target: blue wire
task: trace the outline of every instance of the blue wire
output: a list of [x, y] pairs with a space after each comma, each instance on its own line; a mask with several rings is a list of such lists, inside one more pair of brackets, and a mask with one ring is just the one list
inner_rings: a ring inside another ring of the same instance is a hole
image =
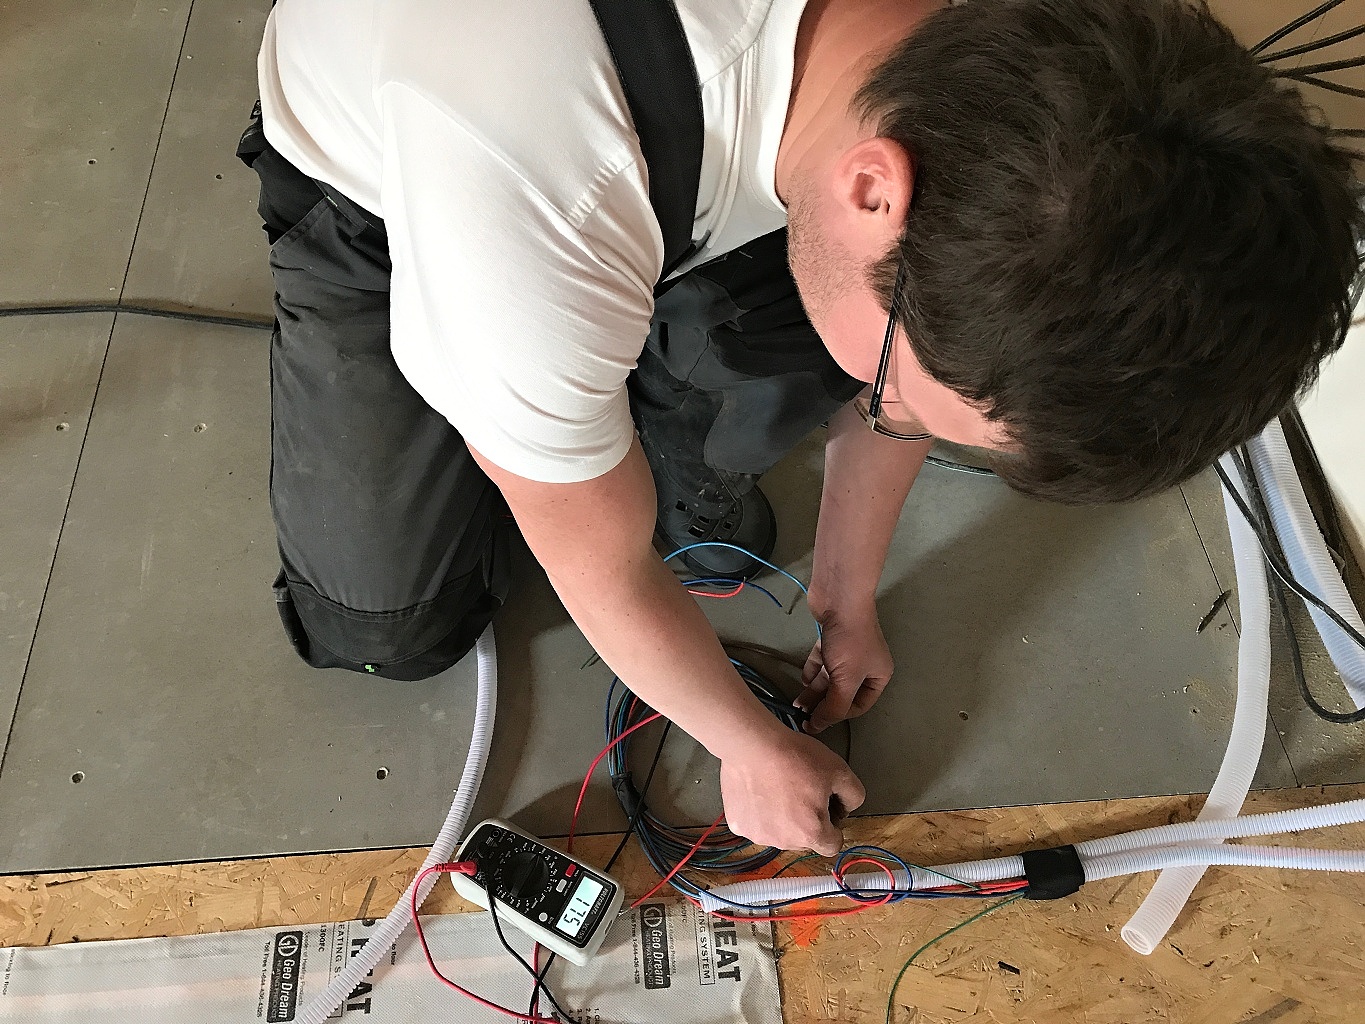
[[612, 705], [612, 699], [615, 690], [620, 678], [614, 675], [609, 688], [604, 708], [604, 736], [606, 741], [610, 743], [611, 735], [611, 726], [610, 728]]
[[684, 546], [674, 551], [663, 559], [665, 563], [691, 550], [704, 547], [715, 547], [732, 550], [748, 556], [763, 565], [784, 576], [796, 584], [803, 594], [808, 596], [808, 591], [805, 585], [797, 578], [785, 570], [739, 546], [723, 542], [713, 541], [709, 542], [699, 542]]
[[[869, 854], [873, 854], [872, 860], [887, 860], [902, 868], [906, 873], [908, 878], [912, 877], [910, 866], [898, 856], [882, 848], [869, 845], [858, 845], [849, 848], [840, 853], [834, 862], [833, 875], [840, 891], [851, 898], [861, 902], [869, 902], [881, 897], [866, 897], [863, 890], [854, 890], [842, 883], [843, 866], [847, 858]], [[912, 890], [896, 890], [905, 893], [894, 898], [890, 902], [896, 903], [911, 896]]]
[[[972, 892], [956, 893], [937, 893], [908, 890], [870, 889], [849, 890], [845, 887], [792, 899], [772, 901], [761, 904], [742, 904], [710, 893], [710, 898], [733, 909], [744, 911], [773, 911], [783, 909], [815, 899], [849, 895], [850, 890], [867, 899], [877, 899], [891, 894], [894, 898], [889, 902], [896, 903], [906, 899], [925, 900], [948, 899], [972, 899], [989, 898], [997, 894]], [[651, 865], [660, 876], [666, 875], [670, 868], [661, 852], [655, 848], [653, 836], [647, 834], [647, 840], [641, 844]], [[680, 872], [670, 879], [670, 886], [683, 895], [698, 898], [703, 891], [701, 887], [687, 879]], [[901, 860], [892, 853], [891, 860]]]
[[[704, 541], [680, 547], [662, 559], [666, 563], [687, 552], [699, 548], [708, 547], [732, 550], [748, 556], [760, 564], [778, 573], [795, 583], [803, 595], [809, 598], [808, 588], [794, 575], [740, 546], [724, 542], [712, 541], [708, 542]], [[822, 634], [820, 623], [815, 623], [817, 638]]]
[[[710, 898], [734, 908], [745, 910], [778, 910], [814, 899], [828, 898], [842, 895], [860, 902], [869, 903], [887, 896], [893, 896], [889, 903], [894, 904], [909, 899], [919, 900], [968, 898], [972, 899], [987, 898], [997, 894], [980, 892], [940, 893], [903, 889], [852, 888], [842, 884], [836, 877], [835, 882], [837, 889], [793, 899], [773, 901], [759, 905], [744, 905], [710, 893]], [[843, 851], [835, 861], [834, 872], [841, 875], [844, 862], [851, 857], [869, 853], [885, 859], [906, 872], [907, 876], [912, 876], [911, 866], [897, 855], [883, 848], [869, 845], [858, 845]]]
[[[879, 899], [887, 895], [893, 895], [892, 905], [905, 899], [926, 900], [969, 898], [989, 898], [999, 894], [993, 893], [941, 893], [880, 889], [854, 890], [866, 900]], [[792, 899], [773, 901], [761, 904], [741, 904], [708, 892], [709, 898], [735, 909], [748, 911], [769, 910], [779, 910], [812, 900], [850, 895], [847, 891], [836, 889]], [[682, 877], [680, 873], [671, 881], [675, 882]], [[702, 891], [689, 881], [698, 892]], [[686, 891], [676, 886], [680, 892]]]

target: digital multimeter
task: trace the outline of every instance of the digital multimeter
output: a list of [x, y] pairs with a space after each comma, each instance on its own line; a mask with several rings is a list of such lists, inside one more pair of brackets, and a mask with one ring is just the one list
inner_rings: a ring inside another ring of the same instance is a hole
[[453, 886], [462, 897], [487, 909], [490, 889], [496, 899], [498, 917], [574, 964], [583, 967], [599, 949], [611, 924], [616, 921], [623, 899], [623, 889], [614, 879], [549, 846], [503, 820], [491, 819], [481, 822], [464, 841], [453, 859], [473, 862], [479, 868], [474, 876], [451, 874]]

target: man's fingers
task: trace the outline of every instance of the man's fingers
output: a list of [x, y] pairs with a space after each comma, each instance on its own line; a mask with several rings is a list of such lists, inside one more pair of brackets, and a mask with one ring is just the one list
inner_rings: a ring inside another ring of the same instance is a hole
[[830, 687], [830, 677], [821, 669], [814, 678], [806, 682], [805, 686], [794, 702], [796, 706], [808, 712], [813, 711], [823, 700]]
[[821, 645], [818, 641], [813, 647], [803, 667], [802, 676], [802, 684], [809, 687], [824, 669]]
[[824, 857], [836, 857], [843, 849], [843, 835], [842, 830], [826, 820], [816, 836], [809, 846], [812, 851]]
[[851, 769], [846, 772], [841, 773], [835, 784], [833, 797], [838, 800], [844, 814], [849, 814], [857, 810], [864, 802], [866, 798], [866, 791], [861, 781]]
[[822, 731], [837, 722], [850, 717], [850, 709], [856, 699], [861, 688], [860, 682], [849, 686], [845, 680], [831, 683], [823, 698], [813, 710], [811, 725], [812, 730], [817, 732]]
[[869, 677], [859, 689], [852, 702], [848, 717], [857, 717], [867, 712], [877, 701], [889, 682], [889, 676], [877, 678]]

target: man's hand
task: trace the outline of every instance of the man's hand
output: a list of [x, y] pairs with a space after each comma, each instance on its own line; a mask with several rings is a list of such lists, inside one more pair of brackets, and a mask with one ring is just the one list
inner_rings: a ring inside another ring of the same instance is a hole
[[721, 784], [727, 822], [732, 832], [758, 844], [787, 849], [808, 849], [826, 857], [838, 855], [842, 848], [841, 818], [861, 805], [866, 796], [862, 784], [845, 762], [813, 738], [780, 727], [764, 733], [764, 740], [721, 760]]
[[822, 638], [813, 646], [803, 671], [803, 691], [794, 703], [811, 714], [809, 731], [819, 732], [840, 721], [861, 715], [873, 705], [889, 682], [893, 669], [893, 661], [874, 606], [847, 616], [831, 616], [822, 621]]

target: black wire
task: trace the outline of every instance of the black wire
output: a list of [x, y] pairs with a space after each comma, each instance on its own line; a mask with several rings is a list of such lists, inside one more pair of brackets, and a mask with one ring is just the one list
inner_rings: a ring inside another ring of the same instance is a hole
[[[1297, 410], [1291, 407], [1279, 418], [1289, 443], [1291, 455], [1303, 457], [1308, 463], [1312, 478], [1320, 492], [1327, 478], [1315, 447]], [[1340, 515], [1329, 488], [1318, 496], [1321, 515], [1320, 525], [1324, 531], [1330, 552], [1340, 567], [1344, 561], [1340, 553], [1347, 545]], [[1365, 137], [1365, 131], [1361, 131], [1358, 137]]]
[[[1317, 717], [1334, 724], [1354, 724], [1365, 721], [1365, 708], [1352, 712], [1338, 712], [1330, 710], [1317, 701], [1309, 687], [1296, 626], [1291, 617], [1291, 610], [1285, 587], [1273, 573], [1269, 579], [1271, 593], [1275, 600], [1289, 649], [1292, 668], [1300, 695], [1308, 707]], [[1260, 529], [1272, 535], [1273, 527], [1260, 484], [1251, 468], [1250, 454], [1244, 445], [1232, 453], [1245, 487], [1253, 502]]]
[[1305, 25], [1321, 17], [1344, 1], [1342, 0], [1329, 0], [1270, 34], [1250, 49], [1250, 53], [1254, 55], [1259, 54], [1267, 48]]
[[498, 939], [503, 947], [531, 976], [535, 984], [535, 991], [544, 993], [557, 1013], [566, 1021], [572, 1022], [573, 1018], [563, 1009], [549, 988], [522, 955], [513, 948], [507, 940], [501, 926], [496, 909], [496, 891], [498, 887], [496, 877], [490, 875], [489, 884], [486, 888], [488, 896], [489, 911]]
[[1313, 52], [1356, 37], [1365, 33], [1365, 24], [1338, 33], [1279, 51], [1259, 56], [1258, 60], [1263, 63], [1274, 61]]
[[141, 304], [88, 302], [82, 303], [39, 305], [0, 306], [0, 317], [37, 316], [90, 313], [122, 313], [192, 322], [265, 330], [273, 330], [273, 320], [261, 318], [235, 316], [223, 313], [211, 313], [167, 307], [150, 306]]
[[658, 744], [641, 790], [639, 803], [629, 820], [620, 842], [606, 863], [604, 870], [609, 872], [621, 855], [645, 809], [645, 798], [660, 762], [665, 743], [673, 723], [666, 720]]
[[[694, 838], [688, 830], [661, 820], [654, 815], [631, 781], [628, 763], [630, 739], [625, 739], [614, 748], [609, 764], [614, 786], [623, 807], [636, 821], [634, 831], [648, 860], [661, 875], [669, 875], [684, 856], [690, 856], [694, 866], [704, 870], [731, 872], [752, 870], [772, 860], [780, 852], [773, 848], [755, 848], [748, 841], [725, 830], [716, 832], [700, 849], [691, 852]], [[727, 648], [733, 662], [751, 692], [776, 717], [794, 731], [802, 731], [808, 715], [793, 706], [790, 700], [752, 668], [742, 662]], [[608, 739], [616, 739], [637, 720], [643, 720], [651, 711], [626, 690], [608, 711]], [[739, 648], [756, 650], [796, 667], [800, 666], [781, 653], [737, 643]], [[690, 884], [680, 876], [673, 879], [673, 885], [686, 893]]]
[[1301, 75], [1294, 72], [1278, 72], [1278, 77], [1321, 88], [1325, 90], [1357, 98], [1365, 98], [1365, 90], [1363, 90], [1307, 75]]
[[[666, 721], [640, 793], [640, 802], [629, 821], [618, 845], [607, 861], [603, 870], [609, 872], [619, 858], [628, 842], [645, 807], [644, 798], [656, 773], [668, 734], [674, 724], [670, 721]], [[539, 975], [532, 972], [540, 985], [558, 956], [551, 951]], [[533, 989], [532, 1000], [528, 1010], [528, 1016], [532, 1015], [535, 1004], [535, 990]]]
[[1314, 64], [1300, 65], [1292, 69], [1296, 75], [1313, 75], [1335, 71], [1351, 69], [1365, 65], [1365, 56], [1354, 56], [1354, 57]]
[[1330, 605], [1317, 595], [1306, 589], [1295, 579], [1286, 565], [1273, 554], [1266, 538], [1262, 533], [1243, 497], [1235, 488], [1220, 465], [1214, 466], [1225, 487], [1229, 487], [1232, 499], [1252, 528], [1270, 566], [1288, 588], [1305, 601], [1319, 608], [1358, 646], [1365, 650], [1365, 638]]
[[1309, 687], [1296, 628], [1291, 619], [1291, 612], [1285, 588], [1278, 578], [1271, 576], [1271, 588], [1283, 625], [1290, 652], [1291, 661], [1296, 682], [1301, 697], [1312, 713], [1321, 719], [1333, 724], [1343, 725], [1358, 724], [1365, 721], [1365, 707], [1352, 712], [1338, 712], [1327, 708], [1318, 702]]
[[1234, 488], [1222, 467], [1216, 464], [1215, 469], [1224, 485], [1230, 489], [1231, 498], [1251, 526], [1271, 568], [1289, 589], [1305, 601], [1319, 608], [1358, 646], [1365, 650], [1365, 638], [1330, 605], [1317, 595], [1303, 587], [1293, 576], [1291, 571], [1273, 552], [1270, 544], [1239, 491]]

